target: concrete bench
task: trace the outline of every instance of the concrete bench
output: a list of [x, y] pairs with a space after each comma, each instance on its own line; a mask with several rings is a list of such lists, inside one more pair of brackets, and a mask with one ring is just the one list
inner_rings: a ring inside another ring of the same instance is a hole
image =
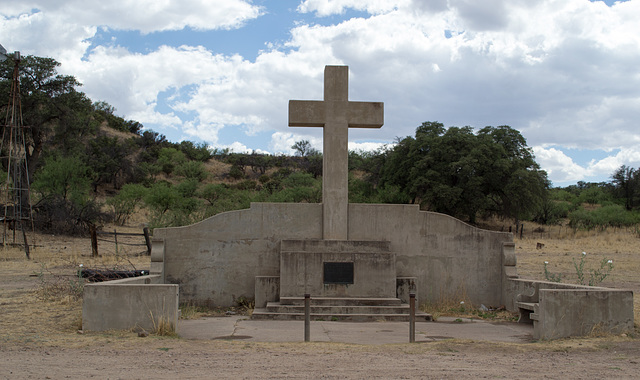
[[633, 292], [629, 290], [612, 289], [551, 282], [518, 279], [511, 281], [516, 281], [520, 290], [514, 303], [520, 315], [519, 323], [532, 323], [534, 327], [533, 339], [554, 339], [572, 336], [582, 336], [587, 335], [595, 329], [612, 333], [620, 333], [633, 329]]

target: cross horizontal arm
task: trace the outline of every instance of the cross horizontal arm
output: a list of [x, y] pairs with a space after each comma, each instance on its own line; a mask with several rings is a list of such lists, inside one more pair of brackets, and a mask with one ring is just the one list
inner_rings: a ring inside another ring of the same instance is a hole
[[358, 102], [350, 101], [348, 111], [348, 121], [349, 127], [358, 128], [381, 128], [384, 122], [383, 109], [383, 102]]
[[[289, 126], [302, 127], [321, 127], [325, 125], [326, 121], [326, 116], [325, 111], [326, 103], [322, 101], [311, 101], [289, 100]], [[364, 102], [348, 101], [348, 126], [355, 128], [380, 128], [384, 122], [384, 106], [383, 102]]]
[[325, 103], [322, 101], [311, 101], [289, 100], [289, 126], [302, 127], [323, 127], [325, 123]]

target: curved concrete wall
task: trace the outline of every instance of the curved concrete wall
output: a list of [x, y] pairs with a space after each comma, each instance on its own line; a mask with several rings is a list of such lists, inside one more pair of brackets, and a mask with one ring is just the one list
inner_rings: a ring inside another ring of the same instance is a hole
[[351, 204], [350, 208], [349, 239], [366, 240], [366, 237], [391, 241], [391, 251], [396, 253], [396, 269], [398, 277], [415, 277], [420, 302], [436, 302], [442, 299], [459, 298], [465, 296], [475, 304], [484, 304], [488, 306], [499, 306], [503, 303], [501, 299], [502, 277], [502, 243], [512, 241], [512, 234], [484, 230], [476, 228], [444, 214], [420, 211], [418, 205], [393, 205]]
[[[280, 241], [284, 239], [322, 239], [322, 204], [254, 203], [250, 209], [219, 214], [194, 225], [175, 228], [155, 229], [154, 240], [164, 239], [164, 273], [166, 282], [180, 284], [180, 300], [219, 306], [231, 306], [239, 296], [254, 298], [256, 276], [279, 276]], [[389, 241], [391, 249], [396, 255], [396, 271], [398, 277], [416, 277], [420, 302], [456, 297], [465, 294], [473, 303], [496, 307], [502, 303], [502, 243], [512, 241], [512, 234], [482, 230], [468, 225], [454, 218], [442, 214], [420, 211], [418, 205], [393, 205], [349, 204], [348, 240]]]

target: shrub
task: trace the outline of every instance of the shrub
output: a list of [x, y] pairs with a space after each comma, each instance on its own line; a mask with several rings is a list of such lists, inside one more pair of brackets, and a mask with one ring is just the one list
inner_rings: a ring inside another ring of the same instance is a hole
[[292, 173], [281, 181], [283, 187], [291, 188], [296, 187], [311, 187], [316, 185], [320, 181], [315, 180], [312, 174], [301, 172]]
[[202, 162], [196, 161], [186, 161], [175, 168], [176, 174], [184, 177], [189, 179], [193, 179], [198, 181], [202, 181], [206, 179], [208, 175], [206, 171]]
[[267, 197], [267, 202], [279, 202], [298, 203], [302, 202], [311, 203], [320, 203], [322, 196], [320, 187], [295, 187], [293, 188], [286, 188]]
[[87, 201], [81, 204], [77, 204], [59, 196], [50, 196], [40, 200], [34, 207], [34, 224], [37, 229], [45, 233], [66, 234], [73, 235], [89, 233], [89, 226], [101, 222], [105, 222], [110, 219], [108, 215], [100, 211], [100, 205], [92, 200]]
[[235, 164], [233, 165], [232, 165], [230, 169], [229, 176], [234, 179], [239, 179], [244, 178], [245, 174], [244, 171], [239, 165]]
[[210, 205], [212, 205], [219, 199], [228, 196], [231, 192], [228, 186], [224, 184], [208, 184], [200, 192], [199, 196], [209, 202]]
[[118, 194], [107, 200], [107, 204], [113, 208], [115, 216], [115, 220], [119, 225], [124, 225], [146, 194], [147, 190], [145, 187], [139, 184], [125, 184]]
[[80, 158], [75, 157], [50, 157], [46, 159], [44, 165], [36, 174], [32, 187], [44, 197], [55, 196], [75, 203], [80, 204], [87, 199], [91, 184], [91, 180], [88, 167], [84, 164]]
[[593, 210], [588, 211], [583, 208], [580, 208], [568, 214], [570, 226], [575, 229], [585, 229], [589, 230], [594, 228], [619, 227], [632, 226], [640, 223], [640, 215], [636, 212], [627, 211], [624, 207], [620, 205], [611, 204], [606, 206], [597, 208]]
[[195, 196], [198, 188], [198, 181], [194, 179], [188, 179], [184, 181], [175, 186], [176, 191], [179, 193], [182, 198], [189, 198]]
[[253, 180], [243, 180], [234, 186], [234, 188], [241, 190], [255, 190], [257, 187], [257, 182]]
[[186, 160], [184, 153], [173, 148], [162, 148], [159, 152], [157, 163], [161, 168], [162, 171], [168, 175], [172, 173], [176, 167], [182, 165]]
[[230, 192], [224, 196], [216, 199], [216, 201], [206, 208], [204, 217], [208, 217], [223, 212], [248, 208], [250, 207], [250, 203], [255, 200], [255, 194], [247, 190], [237, 190]]

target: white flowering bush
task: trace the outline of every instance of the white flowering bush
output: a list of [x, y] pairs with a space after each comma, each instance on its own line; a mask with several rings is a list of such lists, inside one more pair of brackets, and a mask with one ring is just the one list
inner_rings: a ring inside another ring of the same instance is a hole
[[[577, 283], [581, 285], [596, 286], [605, 280], [611, 273], [614, 267], [613, 260], [605, 258], [603, 258], [600, 262], [599, 268], [594, 269], [590, 269], [585, 273], [585, 266], [587, 254], [586, 252], [582, 252], [579, 262], [573, 259], [574, 268], [576, 272]], [[562, 281], [562, 275], [549, 272], [548, 268], [549, 262], [545, 260], [544, 265], [544, 276], [547, 281], [558, 282]]]

